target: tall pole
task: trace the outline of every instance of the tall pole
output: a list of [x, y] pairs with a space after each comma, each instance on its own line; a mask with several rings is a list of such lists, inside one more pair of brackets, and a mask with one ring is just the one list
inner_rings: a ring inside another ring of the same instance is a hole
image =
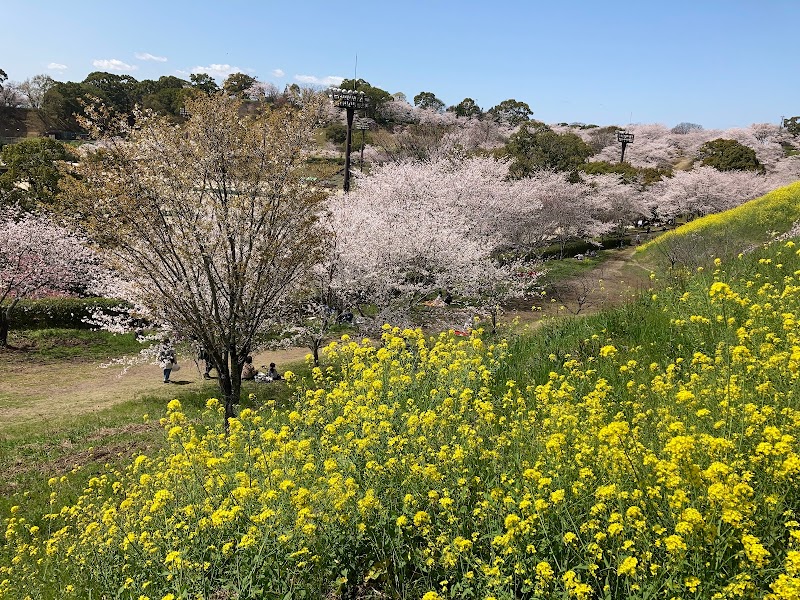
[[353, 128], [361, 131], [360, 165], [360, 171], [363, 172], [363, 163], [365, 143], [365, 131], [370, 128], [371, 119], [367, 118], [359, 118], [354, 121]]
[[346, 120], [347, 124], [346, 135], [345, 162], [343, 191], [348, 194], [350, 190], [350, 174], [352, 138], [352, 134], [354, 115], [356, 109], [366, 109], [369, 104], [369, 100], [364, 93], [354, 90], [348, 90], [336, 88], [330, 88], [328, 94], [335, 105], [346, 110]]
[[345, 163], [344, 182], [343, 189], [345, 193], [349, 193], [350, 189], [350, 172], [351, 156], [350, 158], [351, 151], [352, 129], [355, 108], [347, 107], [346, 110], [347, 123], [346, 142]]
[[624, 161], [624, 156], [627, 143], [628, 142], [623, 140], [621, 144], [621, 156], [620, 163], [623, 163]]

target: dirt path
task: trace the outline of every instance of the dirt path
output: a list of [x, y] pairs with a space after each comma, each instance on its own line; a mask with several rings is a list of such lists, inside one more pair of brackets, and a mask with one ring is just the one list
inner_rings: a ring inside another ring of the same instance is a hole
[[607, 307], [619, 305], [633, 298], [648, 286], [649, 278], [649, 270], [639, 264], [634, 258], [635, 246], [613, 251], [613, 255], [595, 268], [581, 275], [565, 281], [551, 288], [543, 299], [535, 302], [537, 311], [531, 310], [530, 302], [518, 303], [505, 312], [502, 320], [507, 322], [513, 319], [533, 326], [544, 318], [560, 315], [590, 314]]
[[[182, 368], [172, 376], [174, 384], [163, 385], [161, 370], [157, 365], [136, 365], [123, 372], [121, 367], [102, 368], [91, 362], [62, 362], [42, 364], [5, 363], [0, 357], [0, 436], [12, 429], [34, 422], [58, 422], [67, 414], [72, 417], [99, 411], [113, 405], [147, 396], [162, 398], [166, 401], [175, 396], [176, 384], [181, 386], [181, 390], [194, 389], [198, 390], [208, 385], [190, 357], [178, 357]], [[288, 364], [303, 360], [309, 350], [302, 348], [257, 353], [254, 357], [254, 364], [259, 365], [275, 362], [280, 370], [285, 370]]]

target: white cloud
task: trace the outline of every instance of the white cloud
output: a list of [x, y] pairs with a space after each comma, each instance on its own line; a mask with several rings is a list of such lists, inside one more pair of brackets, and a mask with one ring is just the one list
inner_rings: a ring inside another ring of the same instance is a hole
[[246, 73], [252, 69], [245, 69], [227, 64], [211, 64], [207, 66], [199, 66], [193, 67], [189, 72], [195, 74], [204, 73], [216, 78], [225, 78], [234, 73]]
[[68, 66], [60, 63], [52, 62], [48, 64], [46, 68], [49, 70], [62, 71], [68, 69]]
[[295, 75], [294, 79], [299, 82], [309, 84], [329, 86], [333, 85], [337, 86], [341, 84], [344, 79], [343, 77], [335, 76], [327, 76], [323, 78], [319, 78], [311, 75]]
[[271, 72], [274, 77], [280, 78], [284, 77], [285, 73], [282, 69], [275, 69]]
[[117, 59], [96, 59], [91, 63], [96, 67], [109, 71], [115, 71], [124, 72], [137, 70], [139, 66], [131, 65]]
[[153, 55], [149, 53], [135, 53], [135, 57], [140, 60], [162, 62], [167, 62], [167, 58], [165, 57]]

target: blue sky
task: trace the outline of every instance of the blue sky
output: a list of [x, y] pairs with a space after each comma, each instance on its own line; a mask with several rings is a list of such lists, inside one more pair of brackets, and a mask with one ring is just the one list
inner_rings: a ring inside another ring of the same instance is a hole
[[431, 91], [449, 106], [471, 96], [484, 110], [510, 97], [528, 103], [539, 121], [607, 124], [695, 122], [707, 128], [746, 126], [800, 114], [800, 44], [795, 32], [800, 19], [800, 0], [546, 0], [477, 2], [425, 1], [387, 2], [247, 1], [172, 0], [127, 2], [84, 0], [0, 0], [0, 67], [16, 82], [44, 72], [61, 81], [80, 81], [95, 70], [129, 74], [140, 80], [173, 74], [188, 79], [191, 72], [208, 72], [220, 80], [236, 69], [282, 87], [290, 82], [323, 84], [345, 77], [356, 75], [389, 92], [404, 92], [410, 101], [420, 91]]

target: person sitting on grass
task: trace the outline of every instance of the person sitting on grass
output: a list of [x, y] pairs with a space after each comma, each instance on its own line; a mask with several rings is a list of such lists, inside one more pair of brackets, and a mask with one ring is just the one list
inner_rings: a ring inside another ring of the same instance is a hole
[[281, 375], [277, 372], [276, 365], [273, 361], [269, 367], [268, 376], [272, 381], [276, 381], [282, 379]]
[[241, 377], [242, 380], [254, 380], [256, 375], [256, 370], [253, 364], [253, 356], [247, 356], [244, 364], [242, 368]]

